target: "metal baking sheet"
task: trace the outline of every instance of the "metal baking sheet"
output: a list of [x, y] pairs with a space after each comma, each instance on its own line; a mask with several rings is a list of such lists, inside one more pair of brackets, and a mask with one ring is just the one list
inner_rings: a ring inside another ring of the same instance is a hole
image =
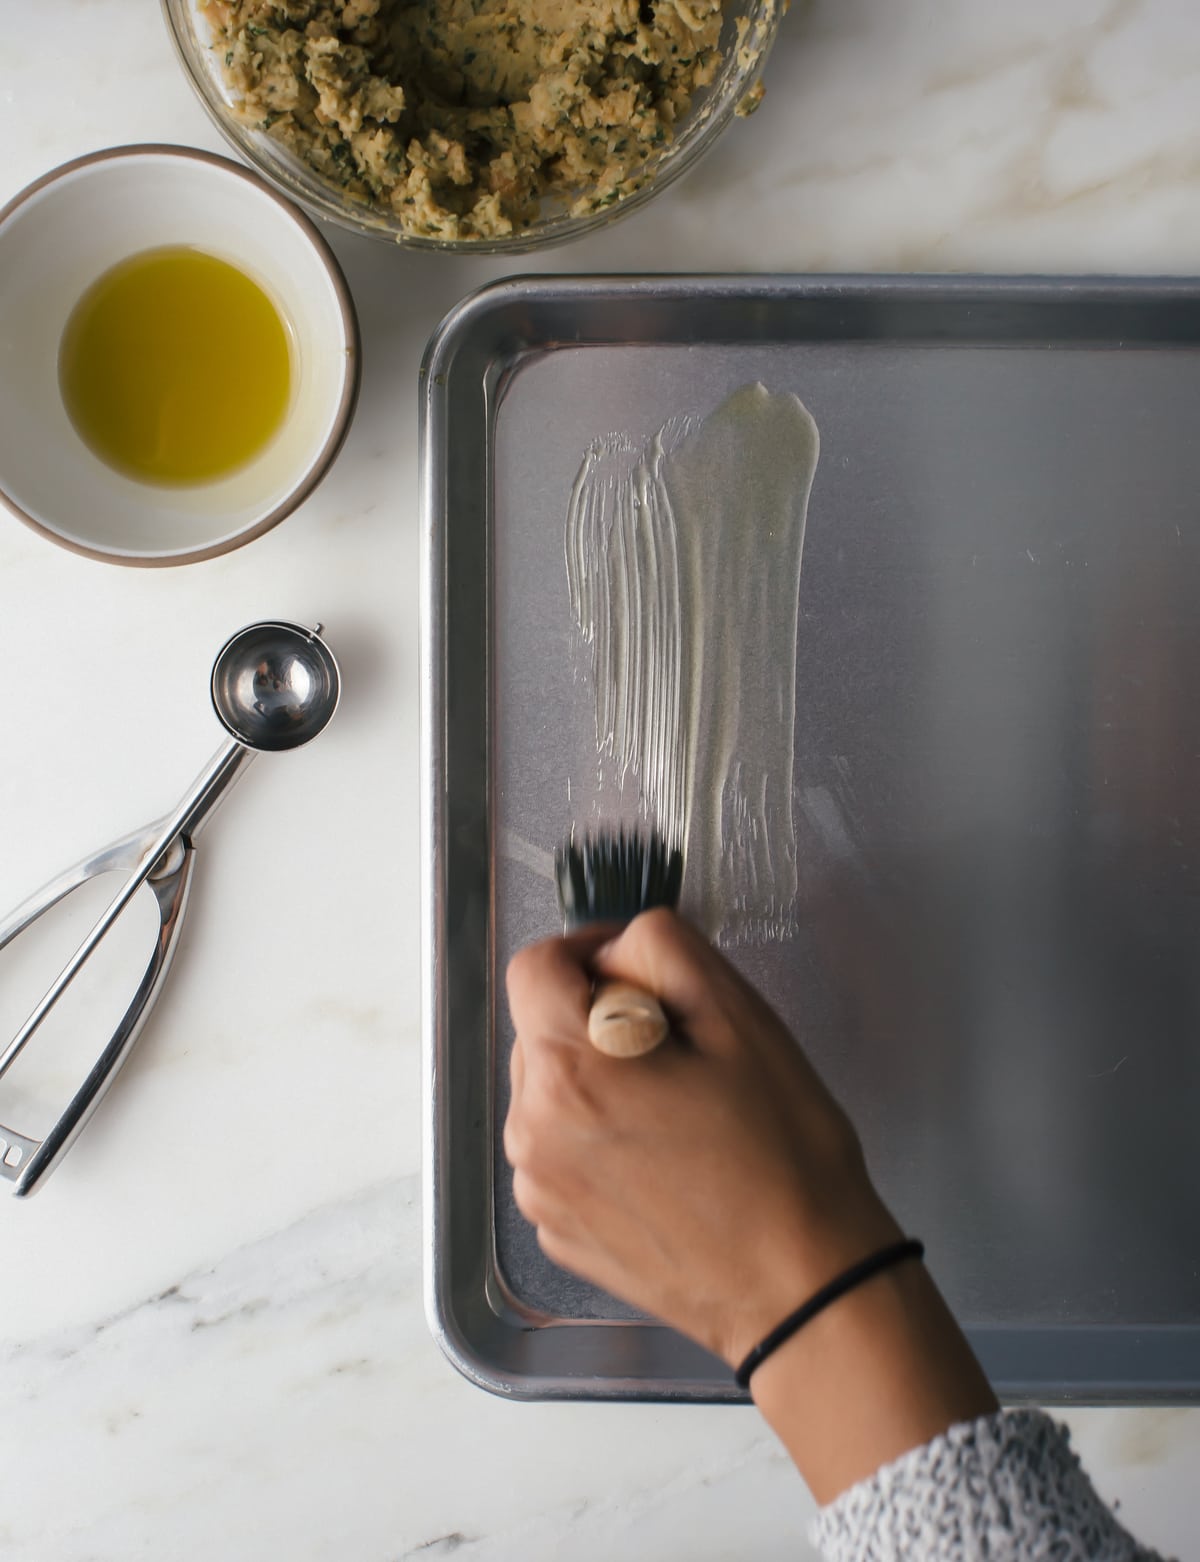
[[513, 1396], [733, 1400], [740, 1397], [722, 1363], [547, 1264], [515, 1209], [500, 1146], [511, 1035], [501, 976], [514, 948], [559, 926], [545, 861], [571, 820], [566, 778], [593, 759], [572, 666], [562, 539], [571, 486], [590, 440], [617, 431], [643, 441], [674, 414], [703, 417], [751, 381], [801, 396], [822, 435], [800, 583], [794, 770], [804, 894], [795, 936], [731, 953], [789, 1021], [860, 1127], [875, 1176], [906, 1227], [925, 1238], [932, 1268], [1004, 1399], [1195, 1402], [1200, 1379], [1200, 289], [1194, 281], [717, 278], [533, 279], [502, 283], [460, 304], [431, 341], [423, 371], [424, 847], [427, 1306], [444, 1351], [479, 1385]]

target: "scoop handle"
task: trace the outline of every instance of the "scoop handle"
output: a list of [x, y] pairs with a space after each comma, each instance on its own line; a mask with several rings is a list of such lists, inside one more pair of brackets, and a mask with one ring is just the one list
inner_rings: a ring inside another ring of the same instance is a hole
[[654, 997], [627, 983], [615, 981], [599, 984], [594, 994], [588, 1020], [588, 1035], [592, 1046], [607, 1056], [620, 1059], [642, 1056], [654, 1050], [669, 1035], [670, 1025], [659, 1003]]
[[12, 1183], [15, 1197], [29, 1197], [60, 1161], [90, 1117], [130, 1053], [153, 1006], [172, 962], [187, 902], [195, 854], [190, 842], [177, 837], [164, 855], [161, 851], [162, 831], [157, 824], [118, 841], [59, 876], [0, 923], [0, 950], [6, 947], [39, 918], [96, 875], [117, 872], [134, 875], [153, 853], [158, 852], [159, 869], [145, 881], [157, 905], [160, 925], [144, 973], [129, 1004], [92, 1068], [53, 1126], [40, 1140], [0, 1125], [3, 1158], [0, 1162], [0, 1177]]
[[155, 874], [180, 841], [189, 848], [203, 820], [256, 752], [233, 740], [219, 750], [172, 815], [163, 824], [139, 863], [133, 866], [119, 890], [9, 1044], [0, 1053], [0, 1077], [8, 1070], [142, 885]]

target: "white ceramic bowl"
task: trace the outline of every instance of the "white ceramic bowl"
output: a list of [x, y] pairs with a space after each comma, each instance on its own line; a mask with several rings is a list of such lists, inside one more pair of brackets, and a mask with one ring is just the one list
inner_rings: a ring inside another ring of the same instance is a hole
[[[360, 351], [354, 307], [336, 259], [310, 220], [255, 175], [224, 158], [182, 147], [147, 145], [108, 149], [66, 164], [29, 186], [0, 212], [0, 501], [44, 535], [88, 556], [131, 565], [181, 564], [229, 551], [274, 526], [312, 491], [332, 462], [350, 424], [359, 383]], [[291, 401], [282, 428], [258, 456], [229, 476], [207, 484], [184, 487], [151, 485], [125, 477], [99, 459], [78, 436], [64, 408], [57, 377], [61, 331], [81, 295], [102, 273], [132, 254], [157, 247], [190, 245], [223, 258], [255, 280], [275, 302], [290, 330], [293, 364]]]

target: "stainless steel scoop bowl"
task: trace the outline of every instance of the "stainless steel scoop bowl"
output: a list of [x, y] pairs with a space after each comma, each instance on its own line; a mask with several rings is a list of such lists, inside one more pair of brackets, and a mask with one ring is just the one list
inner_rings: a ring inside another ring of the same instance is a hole
[[235, 780], [258, 752], [280, 752], [301, 746], [322, 731], [335, 712], [341, 690], [337, 662], [318, 632], [286, 621], [262, 621], [238, 631], [224, 644], [214, 663], [210, 687], [215, 712], [231, 738], [210, 761], [171, 816], [118, 841], [60, 875], [0, 923], [0, 950], [77, 887], [102, 872], [122, 872], [127, 875], [118, 893], [0, 1056], [0, 1078], [12, 1065], [114, 922], [143, 885], [148, 885], [157, 904], [161, 926], [151, 956], [131, 1002], [88, 1075], [45, 1138], [39, 1141], [0, 1125], [0, 1175], [13, 1183], [14, 1195], [28, 1196], [63, 1157], [128, 1057], [162, 985], [174, 955], [188, 895], [198, 833]]
[[318, 734], [330, 720], [338, 701], [340, 683], [337, 665], [329, 649], [318, 636], [288, 623], [264, 622], [249, 625], [230, 638], [215, 660], [211, 682], [212, 701], [218, 718], [236, 741], [258, 752], [280, 752], [300, 746]]

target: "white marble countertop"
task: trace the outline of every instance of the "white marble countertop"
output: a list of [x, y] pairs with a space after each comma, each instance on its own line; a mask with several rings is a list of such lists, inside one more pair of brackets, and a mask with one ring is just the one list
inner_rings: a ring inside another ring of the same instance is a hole
[[[796, 2], [767, 75], [768, 97], [678, 188], [596, 238], [521, 265], [418, 257], [331, 232], [356, 297], [366, 346], [361, 408], [340, 462], [316, 496], [269, 536], [221, 560], [167, 571], [128, 571], [76, 558], [0, 515], [0, 641], [5, 655], [5, 761], [0, 777], [0, 900], [14, 903], [61, 865], [165, 810], [218, 741], [205, 687], [210, 658], [229, 630], [264, 614], [323, 621], [343, 664], [346, 696], [334, 727], [309, 751], [260, 761], [203, 841], [186, 943], [162, 1003], [114, 1093], [48, 1188], [31, 1204], [0, 1199], [0, 1557], [42, 1562], [127, 1558], [390, 1562], [406, 1557], [776, 1559], [803, 1556], [807, 1495], [750, 1409], [506, 1405], [467, 1385], [441, 1358], [422, 1319], [420, 1233], [416, 373], [422, 346], [444, 310], [477, 284], [515, 269], [1194, 271], [1200, 261], [1200, 15], [1191, 0], [828, 0]], [[223, 149], [178, 69], [156, 7], [143, 0], [44, 0], [6, 10], [0, 53], [0, 202], [56, 163], [105, 145], [155, 139]], [[1084, 1460], [1142, 1538], [1186, 1556], [1199, 1529], [1200, 1410], [1072, 1413]]]

